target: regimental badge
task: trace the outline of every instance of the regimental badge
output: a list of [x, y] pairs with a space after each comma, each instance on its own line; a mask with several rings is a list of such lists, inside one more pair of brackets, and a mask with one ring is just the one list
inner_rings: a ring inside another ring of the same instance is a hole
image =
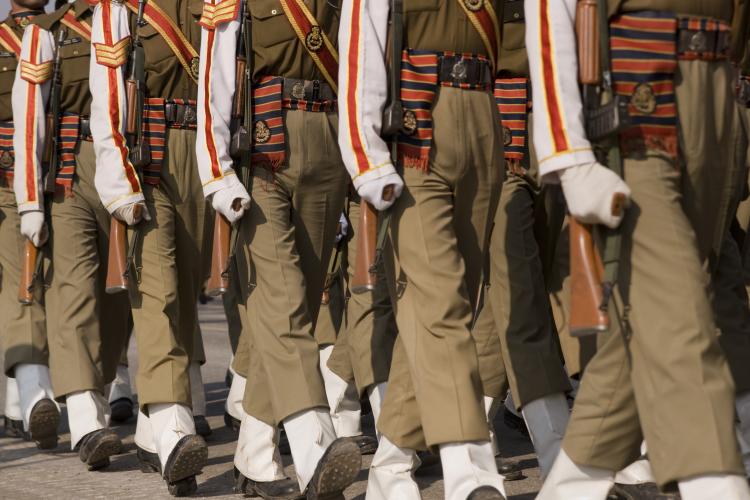
[[0, 156], [0, 167], [6, 169], [7, 169], [13, 166], [14, 162], [14, 161], [13, 157], [9, 151], [4, 151]]
[[304, 99], [305, 93], [304, 85], [303, 83], [298, 81], [293, 86], [291, 92], [292, 97], [296, 99], [300, 100]]
[[405, 110], [403, 117], [403, 130], [405, 134], [409, 135], [413, 135], [416, 131], [418, 127], [418, 121], [415, 112], [412, 110]]
[[256, 144], [263, 144], [269, 141], [271, 137], [271, 133], [270, 129], [265, 121], [261, 120], [255, 122], [254, 127], [254, 138]]
[[503, 126], [503, 141], [505, 146], [508, 146], [512, 144], [512, 134], [511, 130], [507, 126]]
[[688, 47], [690, 51], [699, 53], [707, 51], [708, 41], [705, 31], [698, 31], [692, 35], [689, 41]]
[[18, 25], [19, 26], [24, 29], [30, 24], [30, 19], [27, 17], [23, 17], [19, 19], [17, 23]]
[[646, 114], [651, 114], [655, 111], [657, 103], [656, 102], [656, 98], [653, 89], [649, 83], [641, 83], [636, 86], [631, 97], [630, 102], [639, 113]]
[[310, 31], [305, 38], [305, 44], [308, 50], [312, 52], [316, 52], [320, 50], [323, 46], [324, 42], [323, 37], [321, 30], [319, 26], [312, 26]]
[[194, 57], [191, 61], [190, 65], [190, 69], [192, 77], [196, 80], [200, 77], [199, 76], [200, 62], [199, 57]]
[[466, 79], [467, 75], [467, 69], [466, 64], [464, 60], [460, 60], [455, 63], [451, 71], [450, 76], [457, 81], [461, 81]]
[[484, 0], [464, 0], [464, 3], [467, 9], [473, 12], [474, 12], [478, 11], [482, 9], [484, 5]]

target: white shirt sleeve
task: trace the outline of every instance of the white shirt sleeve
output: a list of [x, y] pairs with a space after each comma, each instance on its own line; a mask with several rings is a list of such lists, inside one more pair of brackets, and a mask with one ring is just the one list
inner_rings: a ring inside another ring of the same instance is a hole
[[338, 78], [339, 94], [338, 98], [339, 116], [339, 143], [343, 160], [356, 189], [369, 182], [374, 182], [387, 175], [395, 173], [387, 143], [381, 137], [382, 115], [387, 99], [388, 84], [385, 57], [388, 30], [389, 2], [385, 0], [343, 0], [339, 33], [339, 74]]
[[229, 188], [240, 181], [236, 177], [230, 152], [232, 107], [235, 90], [236, 74], [235, 60], [239, 34], [241, 20], [238, 17], [241, 0], [223, 0], [216, 4], [206, 0], [201, 21], [202, 30], [200, 54], [200, 67], [197, 106], [197, 131], [196, 152], [200, 177], [206, 198], [220, 189]]
[[558, 182], [556, 171], [570, 167], [596, 161], [593, 152], [585, 133], [582, 101], [578, 81], [577, 44], [575, 30], [576, 0], [525, 0], [526, 41], [533, 92], [534, 119], [533, 130], [534, 145], [539, 161], [540, 175], [545, 182]]
[[90, 63], [90, 86], [92, 90], [91, 117], [91, 128], [96, 156], [95, 186], [104, 205], [110, 213], [122, 206], [144, 200], [141, 184], [136, 171], [129, 159], [129, 153], [125, 137], [126, 113], [127, 105], [124, 81], [124, 71], [130, 48], [130, 37], [127, 8], [121, 3], [110, 0], [103, 0], [96, 5], [92, 25], [92, 59]]
[[42, 160], [45, 138], [45, 111], [50, 89], [50, 81], [53, 70], [55, 41], [52, 33], [32, 24], [24, 31], [20, 61], [15, 76], [12, 93], [12, 107], [14, 123], [13, 145], [15, 154], [14, 189], [19, 213], [43, 209]]

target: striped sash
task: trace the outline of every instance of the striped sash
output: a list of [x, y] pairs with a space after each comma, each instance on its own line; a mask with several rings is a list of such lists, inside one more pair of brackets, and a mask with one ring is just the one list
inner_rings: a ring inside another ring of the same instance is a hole
[[[15, 157], [13, 149], [13, 135], [14, 129], [12, 120], [8, 122], [0, 122], [0, 177], [4, 177], [8, 183], [12, 183], [13, 175], [13, 161]], [[5, 158], [10, 158], [10, 165], [4, 165], [4, 163], [9, 161]], [[5, 162], [2, 160], [6, 159]]]
[[[199, 67], [199, 55], [181, 30], [169, 16], [158, 5], [153, 2], [147, 2], [144, 12], [144, 18], [162, 37], [173, 52], [189, 76], [197, 83]], [[125, 3], [130, 10], [137, 13], [138, 9], [138, 0], [125, 0]]]
[[0, 23], [0, 45], [8, 51], [15, 54], [16, 58], [20, 58], [22, 45], [22, 41], [15, 33], [12, 28], [5, 23]]
[[338, 67], [338, 54], [336, 49], [320, 26], [318, 22], [303, 0], [280, 0], [285, 14], [302, 44], [335, 93], [338, 93], [337, 87]]
[[520, 166], [524, 159], [527, 151], [526, 145], [528, 134], [528, 114], [531, 103], [530, 99], [529, 82], [527, 78], [511, 78], [507, 79], [497, 79], [495, 83], [494, 94], [496, 104], [500, 113], [503, 130], [504, 154], [506, 165], [513, 164]]
[[84, 21], [78, 19], [72, 10], [68, 10], [61, 19], [61, 23], [81, 36], [90, 43], [91, 39], [92, 29], [90, 25]]
[[286, 161], [286, 155], [285, 132], [283, 114], [283, 110], [301, 110], [311, 112], [334, 112], [337, 108], [336, 101], [323, 100], [319, 101], [312, 101], [290, 98], [283, 98], [283, 77], [263, 77], [254, 89], [252, 106], [253, 116], [253, 142], [252, 159], [254, 164], [276, 170]]
[[401, 75], [401, 99], [404, 112], [404, 121], [403, 132], [399, 134], [398, 145], [398, 152], [399, 162], [405, 167], [427, 171], [429, 166], [429, 155], [433, 136], [432, 109], [437, 90], [438, 80], [438, 53], [430, 51], [408, 49], [402, 52]]
[[[449, 57], [459, 55], [452, 52], [439, 53], [425, 50], [408, 49], [402, 52], [401, 75], [401, 99], [404, 112], [404, 123], [398, 141], [398, 152], [399, 162], [405, 167], [427, 171], [429, 167], [429, 156], [433, 138], [432, 110], [438, 86], [451, 87], [472, 90], [490, 90], [483, 85], [449, 82], [439, 82], [438, 71], [438, 58], [442, 55]], [[472, 54], [459, 54], [464, 59], [475, 59], [486, 60], [485, 57]]]
[[630, 99], [629, 110], [632, 125], [620, 134], [621, 148], [625, 157], [643, 154], [647, 151], [664, 153], [676, 160], [678, 151], [677, 118], [674, 78], [677, 67], [677, 48], [676, 44], [677, 18], [670, 12], [645, 11], [615, 17], [610, 26], [611, 35], [612, 73], [615, 93]]
[[[161, 169], [165, 155], [166, 147], [167, 126], [165, 106], [168, 103], [172, 104], [189, 105], [195, 106], [197, 101], [191, 100], [179, 99], [147, 98], [144, 103], [143, 124], [144, 128], [143, 132], [144, 138], [149, 145], [151, 157], [151, 163], [143, 168], [143, 181], [150, 185], [158, 186], [160, 182]], [[180, 128], [195, 129], [195, 124], [187, 127], [184, 127], [179, 124], [170, 124], [169, 128]]]
[[59, 145], [59, 158], [60, 162], [57, 168], [55, 179], [55, 185], [62, 187], [68, 196], [72, 191], [72, 188], [76, 165], [76, 150], [80, 134], [80, 116], [72, 113], [63, 113], [60, 118], [58, 137]]
[[[731, 29], [729, 25], [723, 22], [716, 20], [704, 18], [679, 18], [679, 30], [700, 31], [718, 40], [720, 33], [728, 35]], [[702, 60], [706, 61], [715, 60], [723, 60], [729, 58], [730, 44], [728, 42], [722, 52], [700, 52], [689, 50], [679, 53], [678, 58], [684, 60]]]

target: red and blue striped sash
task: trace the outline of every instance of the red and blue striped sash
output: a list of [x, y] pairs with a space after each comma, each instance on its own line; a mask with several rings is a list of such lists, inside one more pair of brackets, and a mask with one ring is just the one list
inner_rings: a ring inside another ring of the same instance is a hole
[[[0, 159], [8, 156], [14, 160], [13, 139], [14, 126], [12, 121], [2, 122], [0, 120]], [[0, 176], [4, 177], [9, 183], [12, 183], [13, 175], [13, 165], [11, 162], [10, 166], [4, 167], [0, 162]]]
[[409, 129], [410, 133], [400, 133], [398, 141], [398, 151], [399, 161], [405, 168], [416, 168], [427, 171], [429, 163], [429, 155], [433, 136], [432, 109], [437, 90], [438, 80], [438, 53], [429, 51], [408, 49], [403, 52], [401, 68], [401, 99], [404, 112], [405, 127]]
[[285, 128], [284, 127], [283, 110], [301, 110], [311, 112], [334, 112], [337, 108], [337, 102], [333, 100], [322, 100], [318, 101], [290, 98], [283, 98], [283, 77], [263, 77], [254, 89], [253, 96], [253, 149], [252, 156], [254, 164], [274, 169], [278, 169], [286, 160]]
[[629, 111], [632, 124], [620, 134], [621, 147], [624, 156], [642, 155], [647, 151], [664, 153], [676, 160], [678, 151], [677, 118], [674, 78], [677, 67], [677, 18], [670, 12], [645, 11], [615, 17], [610, 24], [612, 64], [612, 75], [615, 93], [630, 99]]
[[80, 134], [80, 116], [72, 113], [63, 113], [60, 118], [59, 125], [58, 141], [59, 145], [59, 163], [55, 177], [55, 185], [63, 188], [66, 195], [71, 194], [76, 165], [76, 150]]
[[[156, 186], [160, 184], [161, 170], [166, 150], [167, 123], [165, 109], [166, 104], [190, 105], [195, 106], [197, 101], [182, 99], [147, 98], [144, 103], [143, 123], [144, 127], [144, 138], [150, 147], [151, 163], [142, 169], [143, 181], [148, 184]], [[186, 127], [176, 123], [169, 124], [169, 128], [186, 129], [196, 129], [196, 123]]]
[[524, 159], [527, 151], [528, 123], [528, 114], [531, 102], [529, 98], [529, 80], [525, 78], [510, 78], [506, 79], [496, 79], [494, 93], [495, 101], [499, 111], [504, 135], [504, 156], [506, 163], [514, 163], [519, 166]]
[[433, 137], [432, 109], [438, 86], [451, 87], [472, 90], [489, 90], [486, 86], [448, 81], [439, 82], [438, 73], [438, 60], [441, 55], [449, 57], [460, 55], [464, 60], [475, 59], [488, 61], [486, 57], [473, 54], [457, 54], [453, 52], [437, 52], [422, 50], [408, 49], [403, 51], [401, 69], [401, 99], [404, 112], [404, 126], [398, 140], [398, 150], [399, 162], [406, 168], [415, 168], [425, 171], [429, 170], [429, 158]]

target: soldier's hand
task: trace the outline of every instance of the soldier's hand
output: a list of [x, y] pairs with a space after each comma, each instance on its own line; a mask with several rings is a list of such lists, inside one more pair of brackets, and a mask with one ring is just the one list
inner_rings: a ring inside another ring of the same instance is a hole
[[394, 172], [392, 172], [381, 177], [370, 180], [357, 188], [358, 194], [375, 208], [380, 211], [385, 210], [391, 206], [400, 195], [403, 190], [404, 185], [401, 176]]
[[613, 229], [620, 224], [624, 215], [624, 208], [628, 205], [631, 192], [626, 183], [617, 174], [597, 163], [591, 163], [568, 168], [559, 172], [559, 176], [570, 214], [581, 223], [592, 224], [602, 224]]
[[118, 207], [112, 214], [114, 217], [130, 226], [133, 226], [137, 224], [142, 220], [150, 221], [151, 219], [150, 215], [143, 201], [139, 201]]
[[221, 214], [228, 220], [230, 224], [233, 224], [243, 216], [245, 210], [250, 207], [251, 198], [244, 186], [241, 183], [237, 182], [230, 186], [215, 192], [211, 197], [211, 203], [214, 209]]
[[35, 247], [40, 247], [45, 244], [48, 238], [48, 231], [43, 211], [35, 210], [21, 213], [20, 231], [26, 238], [30, 240]]

